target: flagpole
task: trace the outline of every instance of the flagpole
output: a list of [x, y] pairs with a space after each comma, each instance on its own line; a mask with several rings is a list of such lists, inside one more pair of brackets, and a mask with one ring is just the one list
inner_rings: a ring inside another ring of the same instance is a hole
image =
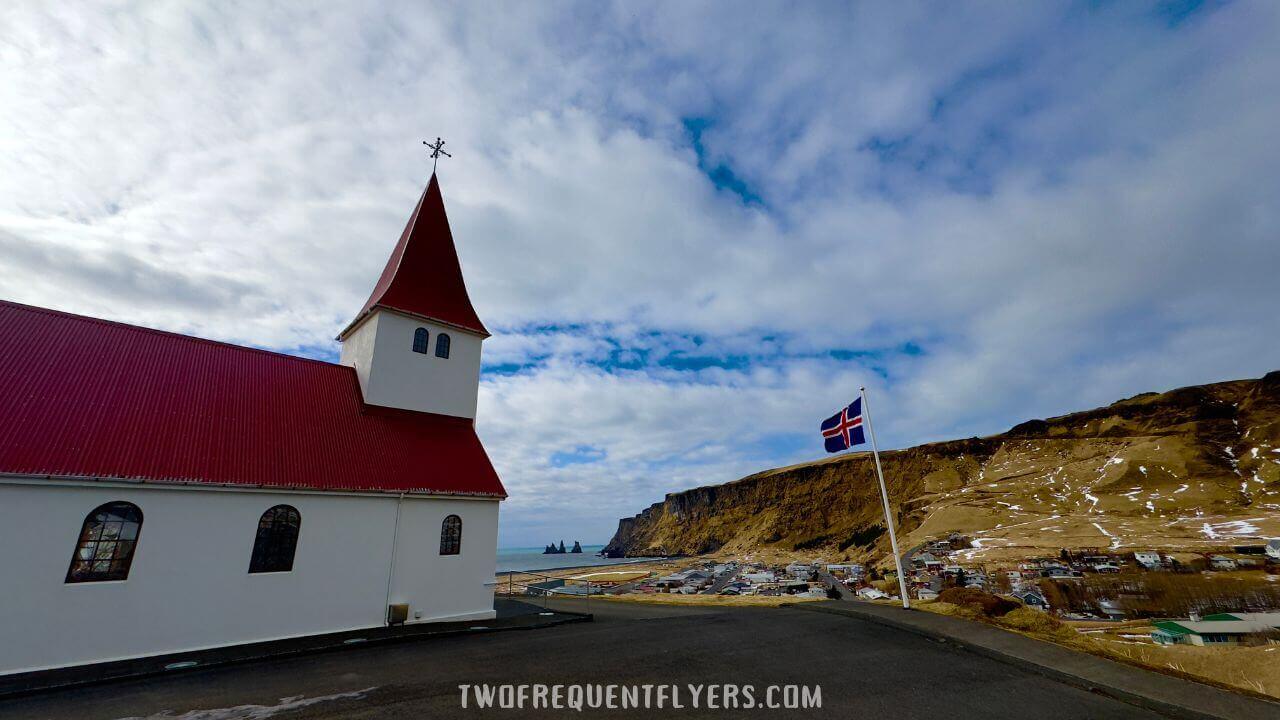
[[895, 529], [891, 514], [890, 506], [877, 446], [864, 385], [860, 390], [862, 401], [862, 411], [870, 437], [883, 505], [884, 514], [890, 537], [892, 550], [900, 588], [901, 601], [904, 608], [909, 609], [910, 605], [905, 579], [897, 542]]

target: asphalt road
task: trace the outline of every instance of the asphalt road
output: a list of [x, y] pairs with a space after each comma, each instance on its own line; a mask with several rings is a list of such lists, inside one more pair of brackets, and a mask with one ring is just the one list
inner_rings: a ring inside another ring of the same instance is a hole
[[845, 585], [829, 573], [824, 570], [819, 570], [818, 574], [821, 579], [836, 589], [840, 596], [840, 600], [855, 600], [855, 594]]
[[[0, 719], [71, 718], [78, 720], [133, 717], [202, 720], [291, 718], [581, 717], [607, 713], [615, 717], [742, 717], [745, 709], [693, 709], [688, 684], [750, 685], [758, 701], [770, 686], [821, 686], [822, 710], [752, 709], [749, 714], [763, 717], [896, 718], [1094, 718], [1151, 718], [1157, 715], [932, 640], [852, 618], [793, 609], [747, 608], [688, 608], [591, 601], [598, 620], [544, 629], [438, 639], [251, 664], [0, 701]], [[679, 684], [683, 709], [609, 711], [461, 709], [459, 684]], [[582, 609], [583, 599], [554, 599], [552, 604], [564, 609]]]
[[711, 586], [702, 592], [702, 594], [711, 595], [717, 594], [722, 590], [740, 574], [741, 570], [740, 569], [722, 573], [715, 577]]

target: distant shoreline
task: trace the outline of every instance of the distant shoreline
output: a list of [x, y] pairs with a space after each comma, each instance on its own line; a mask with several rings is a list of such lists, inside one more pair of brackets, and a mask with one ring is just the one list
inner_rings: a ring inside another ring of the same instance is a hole
[[648, 557], [646, 558], [631, 558], [619, 559], [615, 562], [587, 565], [564, 566], [515, 570], [503, 570], [494, 572], [496, 576], [516, 574], [533, 573], [556, 571], [602, 568], [658, 561], [677, 559], [676, 557]]

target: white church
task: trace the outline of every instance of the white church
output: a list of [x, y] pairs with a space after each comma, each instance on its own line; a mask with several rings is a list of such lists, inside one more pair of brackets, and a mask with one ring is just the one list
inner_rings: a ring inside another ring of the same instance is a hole
[[492, 618], [498, 505], [507, 494], [474, 430], [482, 344], [488, 334], [468, 298], [437, 179], [433, 174], [369, 299], [339, 336], [341, 362], [330, 363], [40, 308], [0, 301], [0, 576], [0, 675], [397, 624]]

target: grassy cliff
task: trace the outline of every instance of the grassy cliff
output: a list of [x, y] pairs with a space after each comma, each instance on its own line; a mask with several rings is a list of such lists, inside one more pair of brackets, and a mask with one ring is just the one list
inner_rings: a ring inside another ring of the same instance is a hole
[[[1101, 408], [1020, 424], [1000, 435], [924, 445], [881, 454], [903, 548], [958, 530], [975, 538], [971, 560], [1057, 552], [1060, 547], [1145, 548], [1208, 550], [1280, 535], [1280, 374], [1279, 370], [1257, 380], [1242, 380], [1139, 395]], [[733, 482], [674, 493], [635, 516], [623, 519], [605, 551], [614, 556], [779, 550], [835, 558], [864, 559], [883, 556], [888, 547], [870, 454], [859, 453], [755, 474]]]

